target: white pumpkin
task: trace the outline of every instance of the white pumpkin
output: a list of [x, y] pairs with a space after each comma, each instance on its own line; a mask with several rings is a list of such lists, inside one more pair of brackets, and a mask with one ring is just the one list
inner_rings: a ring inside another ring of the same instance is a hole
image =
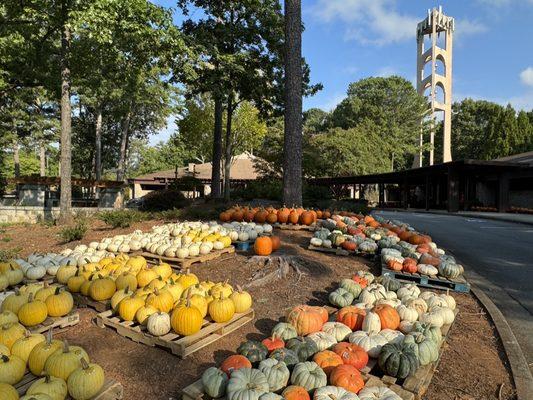
[[224, 243], [220, 241], [219, 242], [218, 240], [213, 243], [213, 248], [216, 250], [220, 250], [224, 249]]
[[360, 400], [402, 400], [400, 396], [387, 387], [385, 386], [375, 386], [371, 387], [364, 387], [358, 394]]
[[423, 323], [428, 323], [439, 328], [441, 328], [444, 324], [444, 318], [443, 313], [442, 313], [440, 308], [436, 308], [434, 309], [424, 313], [419, 316], [419, 321]]
[[314, 342], [317, 346], [320, 352], [321, 351], [328, 349], [335, 345], [337, 342], [336, 338], [332, 334], [322, 331], [320, 332], [316, 332], [309, 335], [305, 338]]
[[409, 321], [405, 321], [405, 320], [400, 322], [399, 330], [403, 333], [406, 334], [410, 333], [413, 330], [415, 322]]
[[438, 273], [438, 269], [435, 267], [431, 265], [427, 264], [418, 264], [417, 267], [418, 273], [425, 275], [432, 276], [436, 276]]
[[249, 240], [249, 236], [248, 232], [244, 231], [243, 231], [238, 234], [238, 240], [242, 242], [247, 242]]
[[263, 232], [268, 234], [271, 233], [272, 233], [273, 229], [272, 225], [268, 224], [264, 224], [263, 227]]
[[313, 246], [317, 247], [321, 247], [324, 240], [314, 237], [310, 239], [310, 244]]
[[342, 323], [338, 322], [327, 322], [322, 326], [322, 331], [327, 333], [333, 336], [336, 340], [338, 342], [344, 341], [352, 332], [350, 328]]
[[402, 343], [404, 338], [404, 334], [401, 331], [389, 329], [384, 329], [379, 333], [387, 339], [388, 343], [393, 343], [398, 344]]
[[362, 325], [362, 331], [366, 332], [367, 333], [377, 333], [381, 331], [381, 321], [377, 313], [371, 312], [373, 311], [368, 311], [365, 316]]
[[196, 244], [191, 244], [189, 248], [188, 247], [189, 252], [189, 256], [192, 257], [196, 257], [199, 255], [200, 251], [200, 246]]
[[155, 336], [161, 336], [165, 335], [170, 332], [171, 327], [169, 314], [162, 312], [158, 312], [151, 315], [148, 319], [147, 324], [147, 328], [150, 333]]
[[209, 253], [211, 251], [211, 247], [206, 243], [202, 243], [200, 246], [199, 250], [200, 254], [204, 255]]
[[412, 308], [416, 310], [417, 311], [419, 315], [428, 311], [428, 306], [425, 300], [421, 298], [410, 298], [404, 303], [408, 308]]
[[398, 298], [402, 299], [403, 298], [409, 296], [415, 297], [415, 298], [419, 297], [420, 293], [420, 289], [415, 285], [417, 284], [407, 284], [398, 289], [397, 294]]
[[455, 297], [453, 297], [447, 293], [446, 294], [442, 294], [438, 296], [441, 297], [446, 300], [447, 305], [451, 310], [455, 310], [456, 306], [456, 302], [454, 298]]
[[448, 304], [445, 298], [438, 296], [431, 296], [426, 302], [430, 310], [435, 307], [448, 307]]
[[46, 268], [43, 266], [35, 266], [28, 268], [25, 273], [26, 277], [31, 280], [38, 280], [44, 277], [46, 273]]
[[408, 307], [404, 304], [400, 304], [400, 305], [396, 307], [396, 311], [397, 311], [402, 321], [409, 321], [413, 322], [417, 320], [419, 316], [418, 311], [414, 308]]
[[381, 285], [377, 284], [372, 284], [362, 290], [358, 300], [361, 302], [368, 304], [375, 304], [377, 300], [386, 299], [387, 297], [385, 288]]
[[316, 389], [313, 396], [313, 400], [360, 400], [358, 395], [345, 389], [341, 387], [333, 386], [324, 386]]
[[176, 251], [176, 257], [182, 259], [184, 259], [188, 257], [189, 255], [189, 249], [187, 248], [181, 248]]
[[379, 333], [370, 333], [363, 331], [357, 331], [352, 333], [349, 337], [349, 342], [356, 344], [363, 348], [367, 352], [370, 357], [374, 358], [378, 357], [382, 347], [383, 346], [388, 343], [387, 339]]
[[448, 325], [452, 323], [454, 321], [455, 317], [454, 311], [447, 307], [434, 307], [429, 310], [431, 311], [435, 311], [440, 312], [441, 315], [443, 319], [443, 323], [444, 325]]

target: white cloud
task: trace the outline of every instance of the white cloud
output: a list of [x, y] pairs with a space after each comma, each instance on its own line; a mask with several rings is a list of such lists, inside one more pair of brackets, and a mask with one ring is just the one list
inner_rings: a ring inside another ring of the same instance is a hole
[[508, 98], [498, 97], [491, 97], [483, 96], [478, 94], [460, 93], [453, 93], [453, 102], [459, 102], [466, 98], [469, 98], [475, 100], [484, 100], [489, 101], [505, 106], [510, 103], [516, 110], [521, 110], [528, 111], [533, 110], [533, 89], [521, 95], [513, 96]]
[[323, 104], [318, 107], [326, 111], [331, 111], [336, 108], [336, 107], [340, 102], [346, 98], [346, 94], [344, 93], [336, 93], [331, 97]]
[[529, 66], [531, 67], [528, 67], [524, 70], [520, 72], [520, 79], [522, 83], [528, 86], [532, 86], [533, 88], [533, 67]]
[[357, 27], [348, 28], [345, 33], [345, 39], [349, 40], [354, 39], [365, 44], [372, 44], [383, 45], [400, 42], [407, 40], [414, 40], [416, 32], [416, 28], [419, 18], [404, 14], [400, 14], [395, 8], [396, 4], [396, 0], [319, 0], [313, 10], [313, 14], [319, 19], [328, 22], [340, 20], [351, 25], [357, 25]]
[[466, 35], [471, 35], [483, 33], [488, 31], [488, 27], [482, 23], [478, 21], [474, 20], [470, 20], [466, 18], [460, 19], [455, 18], [455, 27], [454, 38], [459, 39]]

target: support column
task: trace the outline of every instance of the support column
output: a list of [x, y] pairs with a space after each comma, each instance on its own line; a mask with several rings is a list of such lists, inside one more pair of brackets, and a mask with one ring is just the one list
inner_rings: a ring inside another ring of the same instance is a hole
[[379, 199], [379, 207], [383, 208], [384, 206], [384, 185], [383, 183], [379, 183], [378, 185]]
[[509, 177], [507, 174], [503, 174], [498, 177], [497, 205], [498, 212], [506, 212], [509, 208]]
[[425, 209], [428, 210], [430, 209], [430, 203], [429, 205], [430, 195], [430, 180], [429, 175], [426, 175], [425, 184]]
[[448, 212], [457, 212], [459, 209], [459, 176], [456, 170], [452, 168], [448, 168], [447, 200], [447, 204]]
[[408, 209], [408, 185], [406, 181], [404, 181], [402, 185], [402, 205], [404, 209]]

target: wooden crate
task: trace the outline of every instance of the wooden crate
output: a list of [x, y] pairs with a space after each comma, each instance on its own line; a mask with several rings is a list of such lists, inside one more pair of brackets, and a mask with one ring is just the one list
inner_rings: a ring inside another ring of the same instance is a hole
[[[123, 388], [121, 384], [111, 379], [106, 379], [102, 388], [100, 392], [95, 396], [89, 400], [119, 400], [123, 398]], [[28, 371], [24, 376], [22, 380], [14, 386], [20, 396], [23, 396], [34, 382], [42, 377], [35, 376]], [[66, 400], [71, 400], [71, 396], [67, 396]]]
[[55, 330], [55, 331], [59, 331], [68, 327], [76, 325], [80, 322], [80, 317], [79, 313], [75, 310], [73, 310], [67, 315], [63, 317], [49, 317], [42, 323], [33, 327], [27, 329], [29, 329], [31, 333], [43, 333], [47, 332], [51, 328]]
[[111, 310], [106, 311], [97, 315], [96, 320], [97, 325], [101, 327], [110, 327], [116, 330], [119, 335], [126, 337], [136, 342], [145, 344], [151, 346], [160, 346], [168, 349], [174, 354], [182, 358], [184, 358], [191, 354], [216, 341], [248, 323], [254, 319], [254, 310], [251, 309], [243, 313], [236, 313], [232, 319], [225, 323], [216, 323], [208, 319], [204, 319], [202, 329], [195, 334], [188, 336], [181, 336], [173, 332], [171, 332], [166, 335], [158, 337], [152, 335], [147, 331], [146, 327], [132, 321], [123, 321], [118, 317], [113, 315]]
[[467, 293], [470, 291], [470, 285], [462, 276], [455, 279], [449, 279], [442, 276], [431, 277], [417, 273], [409, 273], [402, 271], [394, 271], [382, 265], [382, 271], [381, 275], [388, 275], [400, 281], [410, 283], [415, 283], [419, 286], [424, 287], [441, 290], [450, 290], [458, 292]]
[[194, 264], [199, 263], [204, 263], [208, 261], [216, 259], [220, 257], [225, 254], [231, 255], [235, 253], [235, 248], [232, 246], [220, 250], [216, 250], [204, 255], [200, 255], [196, 257], [191, 257], [183, 259], [155, 255], [151, 253], [145, 252], [138, 254], [142, 256], [150, 263], [156, 263], [160, 260], [169, 264], [176, 269], [184, 270], [190, 267]]
[[284, 230], [300, 230], [315, 231], [316, 229], [316, 224], [308, 225], [293, 224], [287, 223], [274, 223], [272, 226], [277, 229]]
[[103, 312], [111, 308], [111, 300], [101, 301], [96, 301], [87, 296], [85, 296], [80, 293], [72, 293], [74, 300], [75, 304], [79, 307], [89, 307], [99, 312]]

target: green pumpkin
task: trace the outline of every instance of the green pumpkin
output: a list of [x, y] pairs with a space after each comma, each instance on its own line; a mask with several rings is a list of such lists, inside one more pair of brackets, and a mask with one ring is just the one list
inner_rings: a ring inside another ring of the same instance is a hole
[[298, 355], [296, 352], [287, 348], [281, 348], [275, 350], [271, 352], [270, 357], [279, 361], [283, 361], [290, 370], [294, 365], [300, 362]]
[[280, 390], [286, 386], [290, 377], [290, 373], [285, 363], [274, 358], [269, 358], [260, 362], [259, 366], [259, 370], [264, 373], [266, 377], [269, 384], [270, 391], [274, 392]]
[[358, 283], [351, 279], [343, 279], [340, 283], [339, 287], [349, 292], [353, 295], [354, 299], [359, 297], [360, 294], [362, 290], [361, 286]]
[[313, 236], [322, 240], [327, 240], [330, 233], [330, 231], [326, 229], [320, 229], [320, 230], [315, 232]]
[[340, 246], [346, 239], [342, 233], [333, 233], [329, 235], [328, 240], [330, 240], [332, 242], [333, 246]]
[[299, 338], [293, 338], [286, 342], [286, 346], [289, 350], [293, 350], [297, 355], [300, 362], [306, 361], [319, 351], [318, 347], [313, 341], [298, 337]]
[[379, 355], [378, 362], [379, 366], [383, 372], [383, 373], [400, 379], [404, 379], [409, 376], [414, 374], [418, 368], [420, 364], [414, 349], [408, 345], [388, 343], [383, 346]]
[[237, 350], [237, 353], [242, 355], [246, 357], [252, 363], [259, 362], [265, 359], [268, 354], [268, 350], [266, 346], [260, 342], [252, 340], [241, 343]]
[[442, 340], [442, 333], [440, 328], [431, 324], [417, 321], [413, 324], [413, 328], [411, 332], [420, 332], [426, 337], [432, 340], [439, 346]]
[[297, 332], [294, 326], [288, 323], [283, 322], [279, 322], [281, 323], [276, 324], [272, 330], [271, 335], [272, 337], [276, 337], [286, 341], [293, 338], [298, 337]]
[[260, 396], [259, 400], [281, 400], [285, 399], [281, 396], [275, 393], [270, 392], [265, 394], [264, 394], [261, 396]]
[[312, 362], [303, 362], [296, 365], [291, 375], [291, 384], [303, 387], [308, 391], [311, 391], [317, 388], [327, 386], [327, 377], [325, 373], [319, 366], [317, 363], [310, 361]]
[[425, 336], [420, 332], [413, 332], [404, 337], [404, 345], [411, 346], [415, 352], [419, 360], [421, 365], [426, 365], [436, 361], [439, 355], [438, 346], [434, 341]]
[[381, 284], [384, 286], [387, 291], [391, 291], [395, 292], [401, 288], [402, 287], [402, 283], [396, 279], [393, 278], [387, 275], [385, 275], [381, 280]]
[[226, 392], [226, 388], [228, 383], [228, 378], [227, 374], [223, 371], [215, 367], [211, 367], [204, 371], [201, 379], [204, 390], [204, 392], [213, 398], [219, 398], [224, 396]]
[[266, 376], [260, 371], [256, 369], [242, 368], [232, 372], [231, 377], [229, 380], [226, 391], [227, 391], [227, 400], [258, 400], [263, 395], [269, 392], [269, 385]]
[[334, 291], [329, 294], [329, 301], [331, 304], [340, 308], [345, 307], [352, 304], [354, 297], [352, 293], [340, 287]]
[[438, 265], [439, 274], [445, 277], [450, 279], [454, 279], [460, 276], [463, 272], [463, 268], [462, 266], [451, 261], [443, 261]]

